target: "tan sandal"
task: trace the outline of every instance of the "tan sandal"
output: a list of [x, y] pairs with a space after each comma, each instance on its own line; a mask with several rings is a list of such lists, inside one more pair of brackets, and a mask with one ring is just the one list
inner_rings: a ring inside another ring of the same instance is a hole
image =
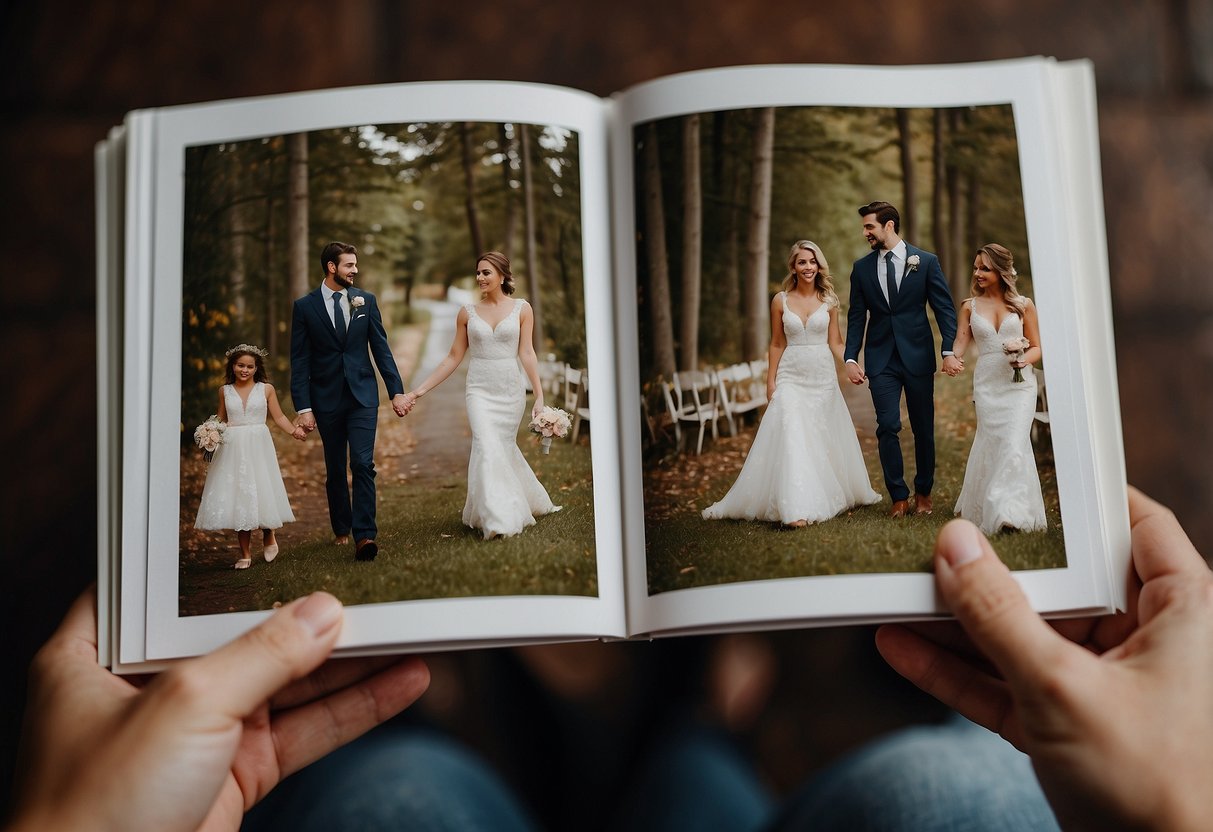
[[247, 569], [251, 567], [251, 558], [241, 558], [235, 562], [234, 569], [240, 570], [243, 569]]

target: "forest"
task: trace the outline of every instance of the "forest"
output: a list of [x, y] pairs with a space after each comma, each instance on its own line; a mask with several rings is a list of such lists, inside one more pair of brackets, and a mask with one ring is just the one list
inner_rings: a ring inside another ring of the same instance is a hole
[[790, 107], [698, 113], [639, 125], [634, 131], [637, 255], [641, 342], [641, 377], [646, 387], [677, 372], [764, 358], [770, 336], [769, 303], [787, 273], [786, 258], [793, 242], [810, 238], [824, 249], [845, 314], [851, 263], [868, 252], [856, 208], [878, 198], [900, 208], [902, 238], [939, 255], [956, 301], [969, 296], [972, 256], [984, 242], [1000, 242], [1015, 253], [1021, 293], [1032, 295], [1017, 139], [1011, 105], [940, 109]]
[[510, 257], [520, 296], [528, 299], [536, 315], [535, 338], [538, 352], [578, 367], [585, 366], [580, 170], [577, 134], [562, 127], [505, 123], [462, 122], [362, 125], [187, 148], [185, 163], [182, 340], [182, 415], [186, 424], [212, 411], [227, 348], [243, 341], [268, 348], [270, 373], [279, 390], [289, 390], [289, 331], [292, 303], [320, 283], [319, 251], [331, 239], [352, 243], [360, 249], [358, 285], [378, 295], [387, 327], [413, 320], [418, 292], [437, 297], [454, 284], [470, 285], [478, 253], [495, 248]]

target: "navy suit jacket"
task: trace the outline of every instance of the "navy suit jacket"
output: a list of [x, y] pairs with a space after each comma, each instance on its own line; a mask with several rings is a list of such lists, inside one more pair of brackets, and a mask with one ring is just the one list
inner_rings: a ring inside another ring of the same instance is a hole
[[850, 298], [844, 360], [858, 360], [861, 345], [865, 353], [865, 373], [870, 376], [881, 372], [889, 362], [895, 348], [906, 370], [912, 375], [932, 375], [936, 368], [934, 338], [926, 313], [926, 305], [930, 305], [941, 333], [942, 342], [940, 352], [952, 350], [957, 328], [957, 314], [937, 256], [907, 244], [906, 251], [907, 260], [916, 254], [920, 259], [917, 268], [911, 271], [908, 264], [892, 308], [879, 285], [884, 278], [877, 274], [882, 251], [874, 251], [855, 262], [851, 273]]
[[[376, 407], [379, 402], [378, 386], [371, 362], [372, 357], [390, 397], [404, 392], [402, 381], [390, 349], [375, 296], [353, 287], [349, 291], [351, 310], [344, 344], [338, 339], [321, 290], [317, 288], [294, 303], [291, 333], [291, 394], [295, 410], [336, 410], [341, 404], [343, 386], [346, 382], [357, 401], [365, 407]], [[354, 299], [361, 297], [364, 302], [361, 307], [353, 308]]]

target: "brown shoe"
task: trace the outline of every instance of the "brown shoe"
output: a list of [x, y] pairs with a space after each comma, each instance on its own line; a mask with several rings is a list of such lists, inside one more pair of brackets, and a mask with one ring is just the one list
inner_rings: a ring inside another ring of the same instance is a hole
[[915, 509], [914, 513], [917, 515], [931, 515], [933, 508], [932, 501], [929, 495], [915, 495]]
[[890, 517], [895, 518], [904, 517], [908, 513], [909, 507], [908, 500], [897, 500], [893, 502], [892, 507], [889, 513]]
[[378, 547], [373, 539], [365, 539], [358, 542], [355, 555], [356, 560], [363, 561], [373, 561], [378, 553]]

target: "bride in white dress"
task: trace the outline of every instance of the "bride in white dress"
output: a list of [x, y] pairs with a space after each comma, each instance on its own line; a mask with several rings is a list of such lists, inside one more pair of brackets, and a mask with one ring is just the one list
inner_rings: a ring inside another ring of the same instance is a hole
[[741, 472], [724, 498], [703, 511], [704, 519], [736, 519], [770, 521], [796, 527], [830, 519], [852, 507], [877, 503], [881, 497], [872, 489], [856, 433], [838, 383], [836, 362], [842, 360], [843, 344], [838, 321], [839, 304], [824, 255], [815, 243], [799, 240], [790, 251], [784, 289], [772, 299], [767, 391], [769, 403]]
[[[979, 352], [973, 382], [977, 427], [955, 513], [975, 523], [988, 535], [1005, 528], [1029, 531], [1046, 529], [1044, 504], [1030, 436], [1038, 386], [1031, 366], [1042, 358], [1037, 311], [1031, 299], [1017, 293], [1012, 253], [1000, 244], [988, 244], [979, 251], [974, 261], [973, 296], [962, 304], [954, 353], [960, 358], [972, 342]], [[1030, 345], [1021, 356], [1004, 353], [1004, 344], [1014, 338], [1025, 338]], [[1014, 381], [1017, 369], [1023, 381]]]
[[519, 368], [520, 362], [535, 393], [532, 418], [545, 407], [532, 335], [535, 317], [527, 301], [508, 297], [515, 291], [508, 258], [498, 252], [487, 252], [477, 260], [476, 279], [482, 295], [480, 303], [463, 306], [457, 316], [455, 337], [449, 353], [420, 385], [405, 395], [409, 411], [419, 399], [447, 378], [460, 364], [466, 352], [470, 354], [465, 394], [472, 441], [468, 470], [468, 491], [462, 518], [463, 524], [481, 531], [485, 539], [515, 535], [536, 522], [534, 518], [557, 510], [517, 446], [516, 437], [525, 406], [525, 392]]

